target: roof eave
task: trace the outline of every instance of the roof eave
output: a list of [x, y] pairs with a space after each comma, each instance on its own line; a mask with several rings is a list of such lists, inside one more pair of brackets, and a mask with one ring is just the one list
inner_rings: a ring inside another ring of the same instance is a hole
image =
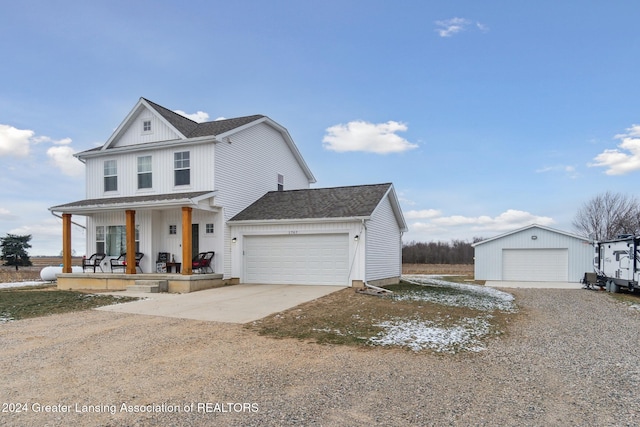
[[517, 233], [533, 228], [538, 228], [543, 229], [547, 231], [556, 233], [588, 242], [590, 241], [588, 238], [552, 228], [534, 223], [527, 226], [498, 235], [484, 240], [479, 242], [474, 243], [470, 246], [474, 247]]
[[231, 225], [260, 225], [267, 224], [272, 225], [276, 224], [309, 223], [326, 222], [324, 223], [351, 222], [359, 222], [369, 220], [371, 216], [355, 216], [353, 217], [336, 217], [308, 218], [275, 219], [245, 220], [228, 220], [227, 222]]

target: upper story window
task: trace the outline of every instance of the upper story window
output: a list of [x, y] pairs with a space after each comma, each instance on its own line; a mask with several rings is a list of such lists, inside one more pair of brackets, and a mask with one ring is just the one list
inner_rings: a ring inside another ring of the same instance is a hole
[[138, 185], [138, 189], [152, 188], [152, 156], [142, 156], [137, 158]]
[[181, 185], [190, 185], [190, 152], [187, 151], [183, 152], [178, 152], [174, 153], [174, 185], [178, 186]]
[[277, 177], [277, 190], [279, 191], [283, 191], [284, 189], [284, 175], [280, 174], [278, 174]]
[[106, 160], [104, 163], [104, 192], [111, 191], [117, 191], [117, 164], [116, 160]]
[[149, 120], [144, 120], [143, 123], [143, 133], [148, 133], [152, 131], [151, 125], [151, 121]]

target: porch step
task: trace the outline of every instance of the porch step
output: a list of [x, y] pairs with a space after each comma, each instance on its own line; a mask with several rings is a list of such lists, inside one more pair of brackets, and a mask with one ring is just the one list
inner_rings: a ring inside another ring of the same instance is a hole
[[127, 291], [142, 292], [149, 293], [168, 292], [168, 284], [167, 280], [136, 280], [135, 285], [127, 287]]

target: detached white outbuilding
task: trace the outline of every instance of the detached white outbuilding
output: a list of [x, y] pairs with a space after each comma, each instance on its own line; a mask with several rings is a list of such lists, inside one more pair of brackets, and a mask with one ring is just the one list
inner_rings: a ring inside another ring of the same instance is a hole
[[584, 272], [593, 272], [593, 246], [587, 238], [536, 224], [535, 224], [487, 239], [472, 245], [475, 250], [475, 280], [510, 281], [561, 282], [579, 282], [584, 276]]

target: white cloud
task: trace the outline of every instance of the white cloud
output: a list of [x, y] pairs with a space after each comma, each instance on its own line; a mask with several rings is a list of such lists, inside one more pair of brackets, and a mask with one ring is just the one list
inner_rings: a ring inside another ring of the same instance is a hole
[[323, 137], [323, 145], [326, 149], [338, 152], [358, 151], [371, 152], [379, 154], [384, 154], [407, 151], [418, 147], [418, 144], [413, 144], [396, 134], [396, 132], [403, 132], [408, 129], [406, 124], [394, 121], [389, 121], [385, 123], [375, 124], [363, 121], [353, 121], [346, 124], [339, 124], [326, 129], [327, 134]]
[[407, 219], [416, 219], [433, 218], [441, 216], [441, 211], [434, 209], [427, 209], [423, 210], [411, 210], [404, 213], [404, 217]]
[[524, 227], [532, 224], [549, 225], [556, 223], [552, 218], [533, 214], [525, 211], [510, 209], [494, 217], [486, 215], [478, 216], [469, 216], [459, 215], [445, 216], [435, 215], [441, 211], [429, 209], [422, 211], [410, 211], [405, 216], [409, 219], [418, 219], [422, 220], [409, 224], [409, 231], [404, 238], [405, 241], [433, 241], [437, 240], [448, 241], [455, 239], [469, 240], [477, 236], [488, 237]]
[[18, 218], [18, 216], [13, 214], [9, 210], [4, 208], [0, 208], [0, 220], [14, 220]]
[[608, 169], [604, 172], [608, 175], [621, 175], [635, 171], [640, 169], [640, 125], [634, 125], [627, 129], [627, 133], [615, 135], [615, 139], [621, 139], [622, 141], [616, 149], [606, 149], [594, 158], [594, 162], [587, 165], [590, 167], [605, 167]]
[[206, 122], [209, 118], [209, 114], [205, 112], [199, 111], [195, 112], [197, 113], [189, 114], [180, 110], [174, 110], [174, 112], [185, 117], [190, 119], [198, 123]]
[[[456, 34], [464, 31], [470, 28], [474, 24], [471, 20], [464, 18], [455, 17], [450, 19], [437, 21], [435, 22], [436, 26], [436, 31], [440, 37], [446, 38], [451, 37]], [[479, 22], [475, 22], [475, 27], [479, 30], [483, 32], [489, 32], [489, 27], [484, 24]]]
[[574, 179], [580, 176], [575, 167], [571, 165], [557, 165], [553, 166], [549, 166], [538, 169], [535, 171], [536, 173], [559, 172], [563, 172], [568, 178]]
[[64, 138], [60, 140], [55, 140], [47, 136], [39, 136], [31, 138], [31, 141], [37, 144], [45, 142], [46, 143], [50, 143], [54, 145], [68, 145], [72, 142], [71, 138]]
[[54, 166], [60, 169], [62, 173], [68, 176], [83, 176], [85, 169], [85, 165], [72, 155], [76, 152], [70, 146], [66, 145], [53, 146], [47, 150], [47, 154]]
[[24, 157], [29, 156], [30, 148], [30, 138], [34, 136], [34, 131], [30, 130], [22, 130], [8, 125], [0, 124], [0, 156], [11, 155], [9, 156]]

